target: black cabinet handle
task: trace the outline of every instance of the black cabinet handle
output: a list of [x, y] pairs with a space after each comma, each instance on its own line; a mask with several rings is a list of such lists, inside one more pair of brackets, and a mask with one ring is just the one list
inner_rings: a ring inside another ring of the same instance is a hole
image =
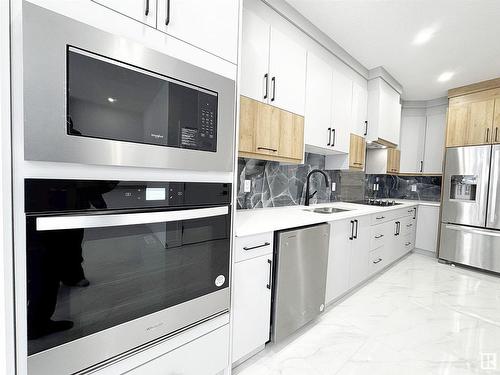
[[354, 220], [355, 226], [355, 232], [354, 239], [357, 239], [358, 237], [358, 229], [359, 223], [357, 219]]
[[367, 135], [368, 121], [365, 121], [365, 129], [364, 136], [366, 136]]
[[498, 142], [498, 127], [496, 127], [495, 130], [495, 137], [494, 141], [497, 142]]
[[414, 209], [414, 214], [413, 219], [416, 219], [417, 212], [417, 208], [415, 206], [414, 208], [413, 211]]
[[373, 261], [374, 264], [380, 263], [382, 260], [382, 258], [378, 258], [378, 260], [377, 261]]
[[385, 235], [381, 234], [376, 236], [373, 238], [378, 239], [384, 237], [384, 236]]
[[263, 99], [267, 99], [268, 98], [269, 86], [268, 88], [269, 84], [269, 76], [267, 73], [264, 75], [265, 85], [265, 93]]
[[269, 273], [268, 284], [266, 286], [267, 289], [271, 289], [272, 277], [272, 261], [268, 259], [267, 261], [269, 266]]
[[489, 133], [490, 129], [488, 127], [486, 130], [486, 142], [489, 142]]
[[331, 127], [329, 127], [328, 130], [328, 141], [327, 146], [330, 146], [331, 144]]
[[397, 235], [399, 236], [400, 235], [401, 223], [402, 222], [398, 222], [398, 227], [397, 232], [398, 230]]
[[333, 137], [332, 146], [333, 147], [335, 146], [336, 136], [336, 129], [332, 128]]
[[145, 7], [145, 16], [148, 16], [149, 14], [150, 8], [149, 4], [149, 0], [146, 0]]
[[170, 0], [166, 0], [166, 13], [165, 26], [168, 26], [170, 22]]
[[385, 216], [378, 216], [380, 217], [376, 217], [376, 221], [377, 220], [385, 219]]
[[276, 77], [272, 77], [271, 81], [272, 85], [272, 94], [271, 101], [275, 101], [276, 93]]
[[252, 250], [263, 247], [269, 246], [270, 244], [269, 242], [265, 242], [265, 243], [260, 245], [249, 247], [243, 247], [243, 248], [245, 251]]
[[258, 150], [265, 150], [275, 152], [279, 151], [276, 149], [269, 148], [263, 147], [257, 147]]
[[424, 172], [423, 171], [423, 161], [420, 161], [420, 173]]
[[349, 240], [353, 240], [354, 238], [354, 221], [352, 220], [350, 221], [351, 225], [351, 237], [350, 235]]
[[407, 242], [406, 241], [405, 246], [407, 246], [411, 245], [411, 242]]
[[399, 222], [397, 222], [399, 221], [395, 222], [395, 231], [394, 235], [397, 236], [399, 235]]

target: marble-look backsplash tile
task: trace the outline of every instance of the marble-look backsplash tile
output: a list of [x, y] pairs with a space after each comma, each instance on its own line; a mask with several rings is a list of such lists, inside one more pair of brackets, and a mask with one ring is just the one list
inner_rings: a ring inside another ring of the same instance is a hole
[[[239, 209], [248, 209], [268, 207], [277, 207], [304, 204], [306, 179], [308, 173], [314, 169], [325, 169], [325, 156], [306, 152], [304, 164], [298, 165], [242, 158], [238, 159], [238, 191], [237, 204]], [[364, 174], [338, 171], [325, 171], [328, 175], [331, 182], [335, 183], [336, 191], [332, 192], [331, 185], [327, 188], [323, 176], [319, 174], [312, 175], [310, 189], [311, 193], [317, 191], [316, 195], [310, 200], [311, 204], [343, 200], [350, 197], [356, 197], [361, 200], [364, 195]], [[251, 180], [251, 190], [246, 194], [243, 189], [245, 180]]]
[[[366, 194], [368, 198], [375, 198], [380, 199], [384, 198], [403, 199], [417, 200], [436, 201], [440, 201], [441, 193], [441, 186], [442, 176], [405, 176], [383, 175], [366, 175]], [[379, 188], [377, 192], [374, 189], [374, 184], [378, 184]], [[415, 184], [415, 191], [411, 188]]]

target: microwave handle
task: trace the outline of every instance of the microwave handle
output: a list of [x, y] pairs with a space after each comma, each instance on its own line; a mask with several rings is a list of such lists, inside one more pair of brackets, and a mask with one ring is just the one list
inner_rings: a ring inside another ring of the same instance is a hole
[[168, 222], [196, 219], [225, 215], [229, 213], [229, 206], [214, 207], [195, 209], [134, 213], [89, 215], [67, 215], [40, 217], [36, 217], [36, 231], [62, 230], [73, 229], [94, 228], [120, 226], [129, 225], [146, 224]]

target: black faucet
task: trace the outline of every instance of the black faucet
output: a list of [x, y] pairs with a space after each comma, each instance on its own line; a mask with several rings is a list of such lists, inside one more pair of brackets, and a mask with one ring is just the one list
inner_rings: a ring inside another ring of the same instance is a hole
[[315, 173], [320, 173], [324, 176], [326, 184], [326, 187], [329, 187], [329, 180], [327, 174], [323, 171], [318, 169], [314, 169], [308, 173], [306, 180], [305, 200], [305, 206], [309, 206], [309, 204], [310, 198], [314, 197], [314, 195], [318, 192], [316, 191], [310, 195], [309, 193], [310, 177]]

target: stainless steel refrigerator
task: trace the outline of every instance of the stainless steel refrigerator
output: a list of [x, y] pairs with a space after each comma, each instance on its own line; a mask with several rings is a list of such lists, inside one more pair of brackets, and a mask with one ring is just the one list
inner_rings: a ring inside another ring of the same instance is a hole
[[451, 148], [447, 149], [446, 154], [443, 199], [443, 203], [439, 258], [445, 260], [500, 273], [500, 145], [487, 145], [482, 146]]

